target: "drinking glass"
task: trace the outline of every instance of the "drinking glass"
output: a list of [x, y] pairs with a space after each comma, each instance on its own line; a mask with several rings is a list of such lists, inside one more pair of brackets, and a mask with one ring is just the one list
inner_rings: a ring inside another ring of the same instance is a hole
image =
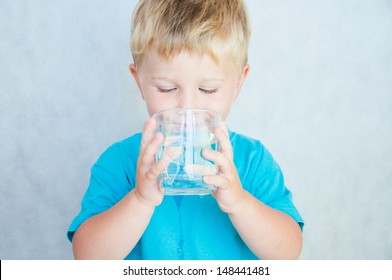
[[218, 113], [204, 109], [172, 109], [159, 112], [153, 115], [157, 122], [157, 131], [162, 133], [164, 137], [164, 142], [159, 148], [156, 157], [157, 161], [161, 160], [165, 157], [170, 163], [164, 171], [159, 177], [159, 181], [164, 190], [165, 195], [204, 195], [212, 193], [217, 187], [203, 183], [203, 176], [218, 174], [218, 169], [216, 165], [202, 156], [202, 150], [206, 148], [213, 150], [219, 150], [219, 144], [213, 132], [214, 128], [219, 124], [221, 118]]

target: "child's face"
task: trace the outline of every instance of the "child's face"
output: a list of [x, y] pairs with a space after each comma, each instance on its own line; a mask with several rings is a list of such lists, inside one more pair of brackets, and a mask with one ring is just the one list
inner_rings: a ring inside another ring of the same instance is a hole
[[237, 68], [230, 59], [229, 55], [223, 52], [217, 56], [219, 63], [208, 55], [197, 55], [184, 51], [181, 52], [171, 60], [167, 60], [159, 55], [155, 50], [151, 50], [145, 58], [138, 70], [131, 64], [130, 69], [139, 87], [142, 97], [146, 102], [147, 108], [150, 115], [165, 109], [184, 108], [200, 108], [209, 109], [218, 112], [222, 115], [222, 119], [225, 120], [230, 110], [231, 104], [238, 96], [241, 87], [249, 69], [248, 65], [239, 73]]

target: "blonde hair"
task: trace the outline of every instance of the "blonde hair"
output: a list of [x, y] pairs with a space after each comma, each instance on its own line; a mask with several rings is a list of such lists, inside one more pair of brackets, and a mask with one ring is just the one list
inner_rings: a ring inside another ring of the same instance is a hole
[[200, 54], [208, 54], [216, 60], [216, 54], [224, 48], [228, 48], [234, 64], [242, 69], [247, 64], [248, 56], [248, 49], [250, 33], [250, 26], [246, 8], [242, 0], [140, 0], [133, 13], [131, 29], [131, 50], [136, 68], [140, 66], [145, 56], [152, 47], [156, 48], [159, 55], [169, 59], [183, 50]]

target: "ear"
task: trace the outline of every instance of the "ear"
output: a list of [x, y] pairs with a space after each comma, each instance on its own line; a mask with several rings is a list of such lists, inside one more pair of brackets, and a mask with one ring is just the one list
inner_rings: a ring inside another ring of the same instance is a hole
[[142, 89], [140, 82], [138, 73], [135, 65], [134, 64], [130, 64], [129, 67], [129, 69], [131, 73], [134, 78], [137, 85], [141, 94], [141, 98], [142, 96], [143, 100], [145, 100]]
[[250, 65], [248, 64], [246, 64], [243, 69], [241, 73], [238, 81], [236, 87], [236, 91], [233, 96], [232, 101], [234, 102], [236, 100], [240, 93], [240, 91], [245, 80], [248, 74], [250, 69]]

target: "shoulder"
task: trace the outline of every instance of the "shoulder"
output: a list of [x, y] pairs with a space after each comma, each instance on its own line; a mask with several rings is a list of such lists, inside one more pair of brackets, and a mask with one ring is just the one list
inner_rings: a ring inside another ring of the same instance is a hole
[[104, 160], [109, 160], [114, 158], [123, 157], [128, 157], [129, 155], [138, 157], [141, 138], [141, 133], [138, 133], [131, 136], [116, 142], [112, 144], [103, 152], [98, 160], [98, 162]]
[[244, 147], [245, 148], [264, 148], [264, 147], [260, 141], [256, 139], [231, 131], [229, 132], [230, 140], [232, 143], [233, 147], [240, 148]]
[[124, 139], [118, 141], [114, 143], [108, 147], [107, 151], [118, 150], [118, 149], [127, 150], [133, 150], [135, 146], [139, 147], [140, 146], [141, 138], [141, 133], [137, 133], [133, 135]]
[[254, 160], [260, 160], [266, 157], [270, 157], [270, 154], [266, 148], [261, 141], [241, 134], [234, 132], [230, 132], [230, 139], [233, 148], [233, 152], [235, 156], [235, 160], [246, 161], [248, 162]]
[[250, 161], [254, 160], [261, 161], [265, 164], [273, 165], [275, 168], [279, 168], [279, 167], [270, 152], [261, 141], [241, 134], [234, 132], [230, 132], [230, 138], [233, 148], [233, 152], [237, 158], [242, 158], [246, 161]]
[[249, 188], [256, 185], [265, 180], [266, 176], [271, 176], [275, 177], [276, 175], [281, 173], [280, 167], [266, 147], [259, 140], [240, 134], [234, 132], [230, 132], [230, 139], [233, 147], [234, 161], [238, 172], [243, 184]]
[[98, 159], [92, 167], [92, 171], [95, 173], [105, 173], [110, 174], [115, 177], [124, 177], [124, 173], [128, 177], [133, 177], [136, 168], [139, 155], [141, 136], [140, 132], [122, 140], [116, 142], [111, 145], [100, 155]]
[[231, 132], [230, 137], [233, 146], [234, 160], [243, 187], [259, 200], [273, 208], [285, 212], [298, 222], [302, 229], [303, 221], [292, 201], [292, 194], [287, 188], [284, 181], [284, 177], [281, 168], [267, 149], [260, 141], [237, 133]]

